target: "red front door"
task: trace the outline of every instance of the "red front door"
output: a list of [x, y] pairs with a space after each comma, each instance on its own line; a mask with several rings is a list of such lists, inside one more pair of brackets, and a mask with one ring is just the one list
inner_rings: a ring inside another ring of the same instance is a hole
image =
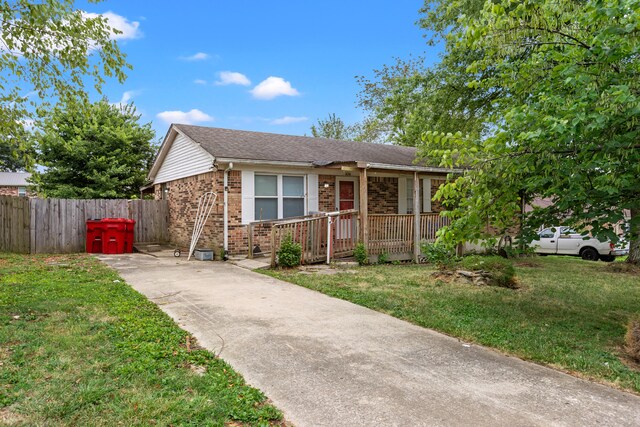
[[355, 183], [354, 181], [339, 181], [339, 210], [347, 210], [354, 209], [355, 205], [355, 193], [354, 189]]

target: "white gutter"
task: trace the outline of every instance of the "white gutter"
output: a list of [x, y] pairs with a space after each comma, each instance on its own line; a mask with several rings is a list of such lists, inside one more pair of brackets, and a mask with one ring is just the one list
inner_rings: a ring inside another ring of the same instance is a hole
[[242, 159], [236, 158], [228, 158], [216, 157], [216, 160], [220, 163], [231, 163], [233, 162], [241, 164], [258, 165], [269, 165], [282, 166], [305, 167], [314, 167], [313, 163], [309, 162], [295, 162], [283, 161], [261, 160]]
[[223, 187], [224, 191], [223, 222], [223, 248], [226, 254], [228, 251], [228, 174], [233, 168], [233, 164], [234, 163], [230, 162], [224, 172]]
[[464, 169], [445, 168], [439, 167], [413, 166], [385, 164], [381, 163], [361, 162], [356, 162], [359, 168], [377, 169], [396, 170], [402, 171], [421, 172], [427, 172], [450, 173], [452, 172], [457, 173], [463, 173]]

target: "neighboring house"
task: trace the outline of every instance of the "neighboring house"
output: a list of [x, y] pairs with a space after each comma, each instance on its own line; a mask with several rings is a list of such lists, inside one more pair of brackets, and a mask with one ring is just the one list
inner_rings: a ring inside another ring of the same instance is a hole
[[203, 233], [201, 246], [216, 248], [224, 247], [231, 254], [248, 253], [247, 225], [256, 221], [275, 220], [339, 210], [358, 209], [363, 226], [368, 227], [367, 215], [384, 214], [418, 220], [420, 213], [438, 213], [441, 207], [431, 199], [451, 170], [438, 167], [427, 167], [416, 163], [416, 149], [408, 147], [234, 130], [177, 124], [173, 124], [168, 131], [148, 177], [156, 199], [167, 199], [169, 204], [169, 236], [174, 244], [184, 247], [189, 245], [198, 198], [208, 190], [218, 193], [217, 203]]
[[0, 172], [0, 196], [15, 196], [26, 197], [30, 195], [29, 189], [30, 183], [26, 181], [31, 175], [30, 173], [22, 172]]

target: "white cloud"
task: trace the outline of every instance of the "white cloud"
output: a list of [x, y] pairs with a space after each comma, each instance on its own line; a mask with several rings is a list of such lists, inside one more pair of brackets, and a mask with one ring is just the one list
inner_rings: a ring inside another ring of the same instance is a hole
[[308, 120], [308, 118], [303, 116], [299, 117], [285, 116], [280, 118], [272, 120], [269, 124], [274, 125], [284, 125], [296, 123], [303, 122]]
[[125, 106], [132, 100], [134, 96], [138, 95], [141, 91], [130, 90], [132, 91], [127, 91], [123, 92], [122, 96], [120, 101], [112, 104], [113, 105], [121, 107], [121, 108]]
[[179, 111], [165, 111], [157, 114], [158, 118], [169, 124], [173, 123], [188, 124], [192, 124], [204, 122], [209, 122], [214, 120], [214, 118], [205, 113], [197, 109], [193, 109], [187, 112]]
[[297, 89], [293, 88], [289, 82], [280, 77], [271, 76], [261, 82], [250, 91], [255, 99], [270, 100], [282, 95], [291, 96], [296, 96], [300, 95]]
[[100, 14], [84, 12], [83, 15], [87, 18], [96, 18], [100, 16], [106, 19], [108, 26], [121, 32], [117, 34], [113, 32], [111, 38], [115, 40], [124, 40], [141, 38], [143, 35], [139, 28], [140, 24], [138, 21], [129, 21], [127, 18], [110, 11]]
[[202, 79], [196, 79], [192, 82], [199, 85], [206, 85], [207, 83], [207, 81]]
[[238, 85], [247, 86], [251, 84], [250, 80], [243, 74], [238, 72], [224, 71], [219, 73], [219, 80], [214, 83], [217, 85], [234, 85], [232, 84]]
[[202, 52], [198, 52], [194, 54], [193, 55], [184, 57], [180, 57], [180, 59], [187, 61], [200, 61], [205, 60], [210, 58], [210, 55], [206, 53]]

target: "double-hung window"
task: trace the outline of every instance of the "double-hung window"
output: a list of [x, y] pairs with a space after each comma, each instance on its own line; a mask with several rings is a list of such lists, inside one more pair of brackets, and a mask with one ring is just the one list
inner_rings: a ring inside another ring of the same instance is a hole
[[26, 187], [21, 186], [19, 187], [18, 188], [18, 196], [22, 197], [26, 197], [27, 194]]
[[305, 215], [305, 201], [304, 180], [303, 176], [255, 174], [254, 215], [255, 220], [267, 220], [301, 216]]

